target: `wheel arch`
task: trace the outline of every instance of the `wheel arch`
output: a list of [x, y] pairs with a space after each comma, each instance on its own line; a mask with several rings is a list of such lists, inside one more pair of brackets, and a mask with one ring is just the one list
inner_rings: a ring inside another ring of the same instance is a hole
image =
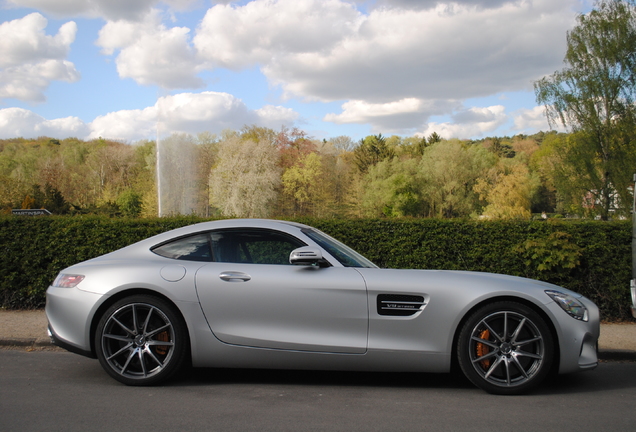
[[551, 318], [547, 315], [543, 309], [539, 307], [534, 303], [524, 298], [513, 296], [498, 296], [483, 300], [472, 307], [464, 314], [454, 330], [451, 351], [451, 371], [454, 373], [461, 372], [458, 360], [457, 352], [458, 338], [465, 323], [476, 310], [488, 304], [505, 301], [510, 301], [519, 303], [530, 308], [542, 317], [549, 329], [554, 342], [554, 360], [551, 372], [554, 373], [558, 372], [560, 361], [560, 346], [558, 334]]
[[[112, 305], [123, 298], [135, 295], [150, 295], [161, 299], [171, 305], [188, 330], [187, 320], [185, 318], [179, 307], [168, 297], [156, 291], [144, 288], [132, 288], [117, 293], [111, 296], [99, 306], [92, 317], [90, 329], [90, 349], [93, 356], [96, 356], [95, 341], [95, 334], [100, 320], [104, 312]], [[188, 336], [188, 346], [191, 346], [189, 331], [185, 331]]]

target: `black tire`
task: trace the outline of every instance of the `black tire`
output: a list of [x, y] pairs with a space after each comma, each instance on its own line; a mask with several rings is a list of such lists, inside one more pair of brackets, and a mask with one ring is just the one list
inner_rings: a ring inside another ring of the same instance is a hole
[[480, 308], [469, 317], [462, 328], [458, 341], [457, 352], [459, 364], [464, 374], [471, 382], [489, 393], [507, 395], [525, 393], [533, 389], [543, 381], [550, 372], [554, 358], [555, 347], [552, 335], [548, 326], [543, 318], [531, 308], [520, 303], [509, 301], [490, 303]]
[[134, 295], [119, 300], [107, 309], [100, 319], [95, 336], [96, 353], [101, 365], [108, 374], [118, 381], [127, 385], [140, 386], [156, 385], [172, 377], [182, 366], [187, 356], [189, 341], [185, 323], [173, 306], [164, 300], [150, 295]]

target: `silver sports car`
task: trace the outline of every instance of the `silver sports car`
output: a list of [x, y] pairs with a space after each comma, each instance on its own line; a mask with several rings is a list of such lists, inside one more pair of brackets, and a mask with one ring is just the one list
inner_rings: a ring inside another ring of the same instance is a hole
[[291, 222], [252, 219], [205, 222], [163, 233], [116, 251], [63, 269], [47, 291], [46, 313], [53, 342], [71, 351], [98, 359], [108, 374], [127, 385], [151, 385], [164, 381], [189, 362], [195, 367], [434, 372], [449, 372], [457, 364], [469, 380], [486, 391], [498, 394], [518, 394], [534, 388], [552, 372], [566, 373], [596, 368], [599, 312], [595, 304], [579, 294], [548, 283], [504, 275], [458, 271], [380, 269], [366, 258], [315, 228]]

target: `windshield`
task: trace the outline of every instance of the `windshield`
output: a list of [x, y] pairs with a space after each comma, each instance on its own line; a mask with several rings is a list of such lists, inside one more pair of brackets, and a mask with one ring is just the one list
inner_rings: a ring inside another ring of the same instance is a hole
[[345, 267], [373, 268], [377, 268], [377, 266], [363, 256], [347, 246], [324, 233], [314, 229], [304, 229], [301, 231], [334, 257]]

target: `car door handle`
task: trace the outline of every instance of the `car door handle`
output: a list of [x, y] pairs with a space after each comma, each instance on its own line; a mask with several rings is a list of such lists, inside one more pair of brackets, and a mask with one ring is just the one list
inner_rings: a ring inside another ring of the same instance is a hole
[[227, 272], [222, 272], [219, 276], [222, 280], [230, 282], [248, 281], [252, 278], [248, 274], [240, 272], [230, 271], [225, 271]]

